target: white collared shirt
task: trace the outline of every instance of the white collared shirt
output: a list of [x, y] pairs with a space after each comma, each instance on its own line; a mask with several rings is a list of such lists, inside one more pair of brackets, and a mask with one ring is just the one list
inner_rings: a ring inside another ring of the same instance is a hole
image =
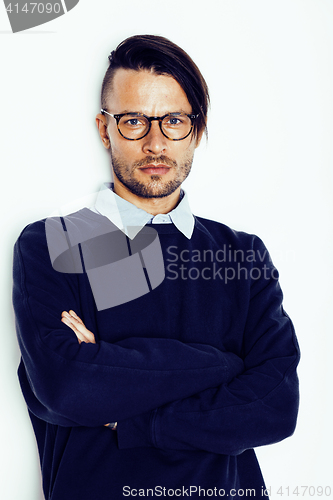
[[91, 210], [106, 217], [132, 240], [146, 224], [173, 223], [177, 228], [181, 232], [190, 240], [194, 227], [194, 218], [189, 206], [188, 197], [185, 191], [181, 190], [180, 201], [176, 207], [167, 214], [158, 214], [154, 216], [117, 195], [113, 190], [113, 183], [105, 183], [101, 188], [99, 192], [95, 203]]

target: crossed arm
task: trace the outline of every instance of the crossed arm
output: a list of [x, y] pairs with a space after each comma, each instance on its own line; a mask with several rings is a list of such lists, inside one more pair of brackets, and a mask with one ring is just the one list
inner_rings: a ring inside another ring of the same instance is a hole
[[[146, 413], [116, 423], [112, 428], [118, 430], [118, 447], [123, 448], [130, 448], [139, 446], [187, 450], [199, 449], [213, 452], [233, 455], [241, 453], [246, 449], [279, 441], [292, 434], [295, 426], [298, 408], [298, 383], [295, 369], [298, 361], [298, 346], [294, 343], [294, 352], [286, 347], [284, 358], [270, 360], [258, 367], [244, 371], [229, 382], [201, 391], [193, 396], [170, 403]], [[72, 311], [62, 313], [62, 321], [73, 330], [79, 342], [95, 343], [95, 338], [92, 332], [87, 329], [81, 319]], [[284, 314], [284, 324], [276, 338], [283, 335], [283, 330], [292, 328], [289, 318]], [[272, 334], [271, 342], [275, 342]]]
[[[77, 277], [59, 273], [52, 270], [41, 234], [32, 232], [28, 238], [22, 238], [15, 248], [14, 279], [14, 303], [23, 362], [19, 370], [22, 389], [30, 410], [41, 419], [61, 426], [102, 426], [111, 419], [118, 421], [118, 444], [121, 449], [139, 446], [190, 450], [197, 449], [228, 454], [241, 453], [244, 449], [281, 440], [292, 433], [295, 425], [298, 405], [298, 388], [296, 370], [299, 354], [291, 323], [281, 308], [282, 295], [276, 283], [257, 285], [249, 311], [248, 331], [244, 332], [244, 339], [252, 338], [252, 345], [246, 346], [247, 356], [243, 359], [230, 352], [223, 352], [205, 344], [186, 344], [173, 339], [129, 338], [113, 343], [95, 340], [92, 320], [85, 316], [85, 324], [75, 313], [81, 314], [77, 293]], [[63, 329], [58, 327], [60, 310], [62, 314]], [[74, 332], [76, 343], [68, 333], [67, 326]], [[65, 309], [69, 303], [72, 308], [69, 314]]]

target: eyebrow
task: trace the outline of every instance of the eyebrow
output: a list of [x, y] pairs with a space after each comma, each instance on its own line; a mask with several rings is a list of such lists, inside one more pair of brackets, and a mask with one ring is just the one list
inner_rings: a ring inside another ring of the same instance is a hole
[[[159, 116], [163, 116], [168, 114], [179, 113], [192, 114], [192, 112], [188, 112], [182, 109], [175, 111], [168, 111], [164, 113], [163, 113]], [[119, 113], [114, 113], [117, 114], [127, 114], [136, 113], [145, 114], [143, 115], [150, 116], [141, 111], [125, 110]], [[155, 115], [150, 115], [153, 116], [157, 116]]]

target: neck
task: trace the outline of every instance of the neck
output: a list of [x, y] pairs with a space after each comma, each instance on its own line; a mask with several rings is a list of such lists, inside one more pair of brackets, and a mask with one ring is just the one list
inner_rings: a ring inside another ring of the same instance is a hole
[[160, 198], [146, 198], [138, 196], [132, 192], [125, 186], [114, 176], [114, 191], [117, 195], [133, 204], [139, 208], [144, 210], [154, 216], [158, 214], [164, 214], [168, 213], [176, 207], [179, 201], [181, 187], [178, 188], [172, 193], [168, 196]]

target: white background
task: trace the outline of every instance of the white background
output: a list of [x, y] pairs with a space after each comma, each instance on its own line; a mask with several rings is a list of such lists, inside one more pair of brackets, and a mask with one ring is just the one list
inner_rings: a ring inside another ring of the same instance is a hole
[[[329, 486], [333, 489], [331, 448], [332, 444], [332, 319], [332, 224], [333, 34], [333, 0], [327, 0], [158, 0], [98, 0], [82, 0], [69, 13], [47, 24], [13, 35], [1, 1], [0, 9], [1, 91], [0, 95], [1, 137], [0, 159], [1, 169], [1, 321], [0, 378], [1, 382], [0, 443], [0, 497], [5, 500], [40, 500], [41, 494], [38, 459], [34, 437], [17, 381], [16, 371], [19, 360], [11, 302], [11, 271], [12, 247], [22, 228], [30, 222], [50, 215], [57, 207], [98, 189], [99, 185], [110, 178], [108, 157], [99, 140], [94, 118], [99, 109], [99, 90], [111, 50], [123, 39], [133, 34], [151, 33], [166, 36], [187, 50], [204, 74], [211, 91], [212, 108], [209, 123], [209, 141], [197, 150], [192, 174], [186, 184], [194, 213], [223, 222], [234, 228], [258, 234], [265, 242], [280, 273], [286, 309], [294, 321], [302, 352], [299, 372], [301, 383], [301, 403], [298, 426], [294, 436], [281, 443], [258, 449], [257, 454], [273, 500], [288, 498], [298, 498], [292, 492], [296, 486]], [[307, 493], [302, 499], [318, 498]], [[276, 494], [280, 485], [285, 496]]]

